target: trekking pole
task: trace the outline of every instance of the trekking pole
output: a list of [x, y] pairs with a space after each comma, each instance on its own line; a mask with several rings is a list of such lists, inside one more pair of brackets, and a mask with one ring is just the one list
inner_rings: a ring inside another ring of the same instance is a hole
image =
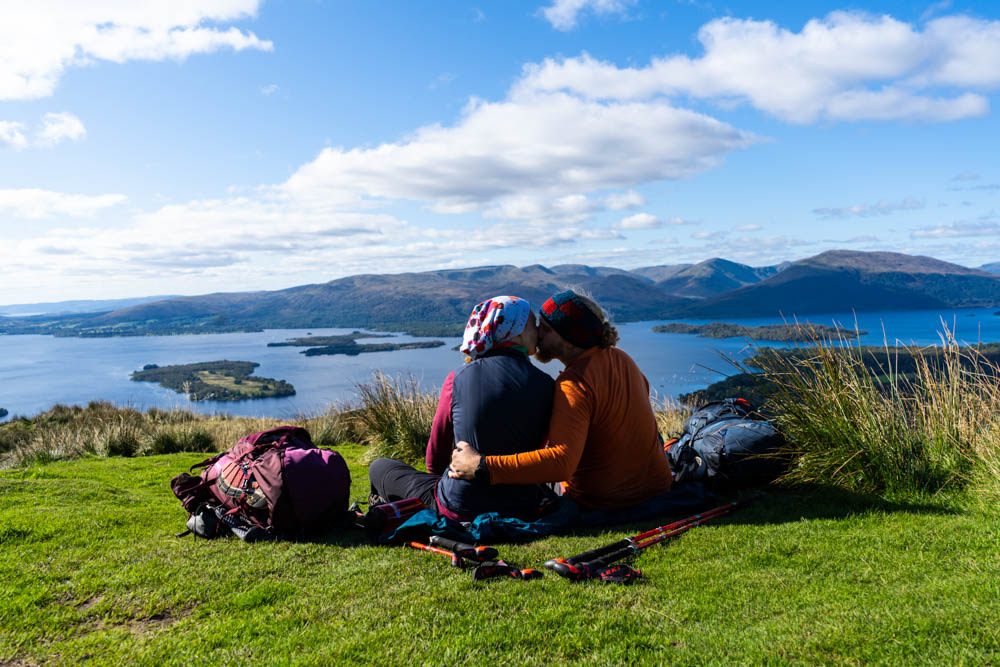
[[643, 549], [675, 536], [707, 521], [727, 514], [741, 504], [744, 504], [750, 500], [732, 502], [672, 523], [657, 527], [642, 533], [622, 539], [608, 545], [567, 558], [550, 559], [543, 566], [564, 577], [576, 581], [597, 576], [600, 570], [617, 561], [637, 553]]
[[[494, 548], [480, 547], [489, 551], [472, 552], [477, 556], [491, 552], [495, 555], [490, 559], [481, 561], [474, 557], [469, 560], [476, 560], [476, 566], [472, 573], [473, 579], [477, 581], [505, 576], [521, 580], [531, 580], [543, 577], [542, 572], [531, 568], [521, 569], [500, 559], [493, 560], [497, 552]], [[413, 548], [451, 557], [453, 567], [465, 568], [465, 562], [462, 556], [458, 552], [416, 542], [408, 542], [407, 545]], [[463, 544], [464, 547], [470, 547], [475, 550], [471, 545]]]
[[644, 549], [681, 534], [711, 519], [722, 515], [723, 513], [685, 524], [673, 530], [654, 536], [643, 542], [637, 542], [617, 551], [589, 561], [577, 561], [571, 565], [587, 575], [584, 578], [598, 576], [600, 572], [612, 564], [633, 555], [637, 554]]
[[459, 568], [464, 568], [464, 562], [461, 556], [460, 556], [454, 552], [413, 541], [407, 543], [407, 545], [413, 548], [443, 555], [450, 557], [452, 566]]
[[500, 576], [508, 576], [516, 579], [527, 580], [542, 578], [542, 572], [532, 568], [521, 569], [502, 560], [498, 560], [479, 563], [473, 571], [473, 579], [477, 581], [488, 579]]
[[655, 535], [673, 530], [683, 525], [696, 521], [717, 517], [729, 512], [735, 507], [736, 503], [729, 503], [695, 515], [647, 531], [634, 536], [628, 537], [600, 548], [588, 551], [566, 559], [560, 559], [570, 563], [585, 562], [606, 554], [620, 550]]
[[485, 561], [497, 561], [499, 553], [496, 548], [485, 546], [476, 546], [448, 539], [438, 535], [432, 535], [429, 539], [430, 545], [451, 551], [465, 559], [482, 562]]

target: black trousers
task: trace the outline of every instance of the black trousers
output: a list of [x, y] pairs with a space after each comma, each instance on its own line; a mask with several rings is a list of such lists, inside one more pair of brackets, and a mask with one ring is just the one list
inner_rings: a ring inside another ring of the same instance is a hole
[[391, 502], [407, 498], [418, 497], [428, 509], [437, 510], [434, 493], [440, 476], [425, 472], [421, 472], [406, 464], [389, 458], [378, 458], [370, 464], [369, 471], [371, 501], [374, 502], [374, 496], [380, 497], [382, 501]]

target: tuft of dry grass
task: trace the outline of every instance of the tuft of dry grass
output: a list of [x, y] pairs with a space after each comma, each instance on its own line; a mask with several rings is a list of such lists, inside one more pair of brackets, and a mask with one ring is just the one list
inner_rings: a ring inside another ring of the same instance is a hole
[[779, 427], [788, 438], [795, 462], [785, 479], [794, 482], [821, 482], [863, 492], [900, 491], [934, 492], [951, 485], [965, 486], [974, 470], [983, 468], [995, 477], [1000, 470], [1000, 370], [972, 347], [960, 346], [946, 330], [939, 349], [902, 348], [915, 359], [915, 372], [899, 373], [899, 350], [887, 346], [879, 353], [842, 341], [817, 340], [800, 354], [788, 355], [764, 348], [753, 362], [777, 388], [768, 405]]
[[85, 406], [58, 405], [32, 418], [22, 418], [0, 425], [0, 468], [25, 466], [31, 463], [91, 456], [137, 456], [188, 451], [211, 452], [228, 448], [244, 435], [281, 425], [284, 421], [271, 419], [237, 418], [226, 416], [204, 416], [180, 410], [169, 411], [153, 408], [144, 413], [133, 408], [95, 401]]
[[662, 399], [653, 395], [651, 401], [658, 429], [664, 440], [678, 435], [682, 432], [685, 421], [689, 418], [693, 411], [691, 406], [684, 405], [671, 398]]
[[436, 394], [422, 391], [416, 378], [412, 375], [388, 376], [381, 372], [376, 372], [371, 382], [356, 385], [361, 404], [356, 416], [366, 443], [370, 445], [368, 458], [389, 457], [414, 465], [420, 465], [423, 461], [437, 403]]

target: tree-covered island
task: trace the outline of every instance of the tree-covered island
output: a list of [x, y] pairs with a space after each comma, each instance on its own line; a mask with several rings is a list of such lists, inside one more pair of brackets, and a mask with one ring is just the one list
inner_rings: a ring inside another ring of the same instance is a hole
[[300, 337], [281, 342], [268, 343], [268, 347], [279, 347], [283, 346], [308, 347], [300, 353], [309, 356], [342, 354], [352, 356], [364, 353], [380, 352], [413, 349], [433, 348], [443, 346], [444, 342], [439, 340], [401, 343], [385, 343], [359, 344], [355, 341], [359, 338], [380, 338], [393, 337], [389, 335], [376, 335], [355, 333], [347, 335]]
[[0, 418], [3, 418], [7, 416], [8, 412], [5, 408], [0, 408]]
[[696, 334], [701, 337], [720, 338], [741, 337], [764, 341], [795, 342], [806, 342], [821, 339], [852, 339], [859, 335], [868, 334], [865, 330], [852, 330], [834, 326], [806, 324], [792, 324], [749, 326], [720, 322], [713, 322], [708, 324], [698, 325], [675, 323], [653, 326], [653, 332], [661, 333]]
[[290, 396], [296, 393], [294, 387], [288, 382], [271, 378], [250, 376], [259, 364], [255, 362], [222, 360], [218, 361], [166, 366], [160, 367], [154, 364], [148, 364], [140, 371], [132, 372], [131, 381], [156, 382], [162, 386], [187, 395], [193, 401], [211, 400], [216, 401], [237, 401], [251, 399]]

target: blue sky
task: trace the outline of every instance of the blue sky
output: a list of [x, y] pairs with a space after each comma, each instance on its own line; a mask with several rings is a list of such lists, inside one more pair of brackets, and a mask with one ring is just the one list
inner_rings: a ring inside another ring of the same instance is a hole
[[970, 266], [1000, 260], [1000, 132], [996, 112], [1000, 82], [1000, 10], [990, 2], [719, 3], [696, 0], [539, 0], [535, 2], [325, 2], [318, 0], [0, 1], [0, 215], [5, 261], [0, 303], [274, 289], [351, 275], [491, 264], [582, 263], [630, 268], [724, 257], [757, 266], [802, 258], [833, 248], [921, 253]]

